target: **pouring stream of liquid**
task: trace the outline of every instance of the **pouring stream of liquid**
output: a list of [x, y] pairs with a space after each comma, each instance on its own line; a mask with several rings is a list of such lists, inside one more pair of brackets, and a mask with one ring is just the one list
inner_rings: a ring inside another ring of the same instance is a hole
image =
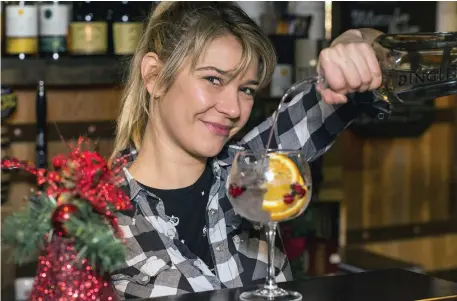
[[293, 85], [286, 91], [281, 99], [277, 109], [274, 115], [272, 127], [271, 127], [267, 142], [265, 154], [264, 159], [263, 157], [261, 166], [264, 166], [263, 161], [267, 156], [268, 151], [270, 148], [271, 141], [274, 134], [274, 130], [275, 130], [278, 117], [283, 104], [288, 102], [293, 99], [296, 95], [303, 92], [308, 94], [311, 89], [313, 85], [324, 82], [324, 77], [319, 75], [313, 77], [309, 77], [297, 82]]

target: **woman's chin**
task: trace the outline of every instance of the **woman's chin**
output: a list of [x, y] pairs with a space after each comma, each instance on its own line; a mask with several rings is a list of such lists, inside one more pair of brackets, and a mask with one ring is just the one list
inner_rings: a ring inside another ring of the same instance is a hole
[[201, 144], [196, 147], [196, 152], [200, 157], [209, 158], [216, 157], [221, 151], [226, 143], [226, 140], [222, 141], [216, 141], [212, 140]]

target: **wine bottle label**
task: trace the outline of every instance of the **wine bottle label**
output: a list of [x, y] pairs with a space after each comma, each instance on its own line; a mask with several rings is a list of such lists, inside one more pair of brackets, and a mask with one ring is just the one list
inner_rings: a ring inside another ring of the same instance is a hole
[[36, 5], [28, 5], [24, 6], [14, 5], [6, 5], [6, 21], [5, 19], [6, 27], [6, 52], [9, 54], [16, 54], [21, 53], [32, 54], [37, 52], [38, 46], [37, 36], [38, 34], [38, 10]]
[[61, 53], [66, 51], [67, 50], [66, 43], [66, 36], [64, 36], [46, 37], [42, 36], [39, 41], [39, 45], [40, 51], [44, 52], [57, 53]]
[[6, 41], [6, 53], [11, 54], [18, 54], [22, 53], [27, 54], [34, 54], [38, 52], [38, 40], [36, 37], [32, 38], [25, 38], [20, 37], [22, 38], [7, 38]]
[[79, 54], [99, 54], [107, 52], [107, 22], [73, 22], [70, 27], [70, 48], [72, 53]]
[[24, 6], [14, 5], [6, 5], [6, 37], [37, 37], [38, 33], [38, 10], [36, 5], [28, 5]]
[[68, 29], [69, 21], [69, 5], [43, 4], [39, 8], [40, 22], [40, 36], [62, 36], [66, 37]]
[[41, 52], [48, 52], [52, 53], [56, 52], [60, 53], [66, 51], [66, 39], [70, 20], [69, 15], [69, 5], [55, 4], [42, 4], [39, 9], [40, 25], [39, 36], [40, 34], [39, 47]]
[[124, 55], [133, 54], [135, 51], [140, 39], [141, 39], [143, 28], [143, 24], [138, 22], [133, 22], [129, 23], [113, 23], [114, 47], [114, 53], [120, 55]]

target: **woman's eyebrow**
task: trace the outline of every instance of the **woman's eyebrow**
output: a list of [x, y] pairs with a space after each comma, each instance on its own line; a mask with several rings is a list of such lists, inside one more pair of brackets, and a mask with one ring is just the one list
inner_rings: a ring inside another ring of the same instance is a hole
[[229, 71], [225, 71], [220, 69], [213, 66], [206, 66], [202, 67], [196, 68], [197, 71], [206, 70], [212, 70], [217, 72], [222, 75], [227, 76], [229, 75]]
[[244, 84], [249, 85], [259, 85], [259, 81], [255, 80], [249, 80]]
[[[224, 76], [228, 76], [230, 75], [230, 71], [225, 71], [213, 66], [206, 66], [202, 67], [196, 68], [196, 71], [208, 70], [212, 70], [215, 71]], [[259, 81], [255, 80], [249, 80], [244, 84], [249, 85], [259, 85]]]

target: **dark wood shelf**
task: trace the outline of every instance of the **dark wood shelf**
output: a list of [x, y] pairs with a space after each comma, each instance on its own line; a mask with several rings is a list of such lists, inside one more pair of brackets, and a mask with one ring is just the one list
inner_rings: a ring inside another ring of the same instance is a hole
[[2, 57], [1, 62], [1, 68], [2, 84], [8, 85], [14, 87], [34, 87], [39, 80], [44, 80], [47, 86], [62, 87], [72, 87], [92, 85], [116, 85], [122, 83], [128, 61], [126, 57], [106, 56], [63, 56], [57, 60], [41, 58], [27, 58], [23, 60], [12, 57]]

